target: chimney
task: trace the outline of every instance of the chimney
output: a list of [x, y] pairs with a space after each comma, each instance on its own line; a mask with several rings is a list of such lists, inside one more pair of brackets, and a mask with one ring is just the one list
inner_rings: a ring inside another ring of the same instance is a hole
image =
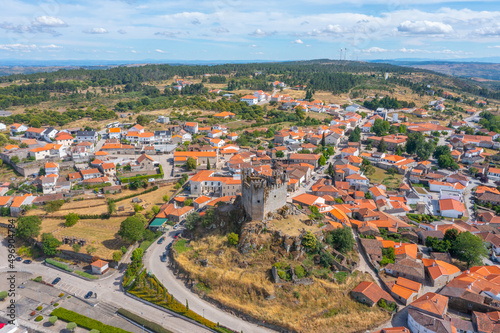
[[437, 225], [434, 225], [434, 230], [437, 231], [438, 229], [437, 230]]

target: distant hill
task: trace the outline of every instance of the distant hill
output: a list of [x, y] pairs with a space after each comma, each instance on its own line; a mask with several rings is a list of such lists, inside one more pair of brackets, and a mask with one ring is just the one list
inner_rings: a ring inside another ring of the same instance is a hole
[[401, 60], [376, 60], [377, 63], [383, 62], [395, 65], [411, 67], [429, 70], [444, 74], [449, 75], [473, 79], [479, 82], [483, 82], [489, 80], [500, 81], [500, 63], [470, 62], [440, 61], [423, 61]]

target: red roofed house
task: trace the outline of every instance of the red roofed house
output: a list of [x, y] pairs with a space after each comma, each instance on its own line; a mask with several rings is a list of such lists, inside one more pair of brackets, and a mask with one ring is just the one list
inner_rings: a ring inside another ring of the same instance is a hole
[[454, 199], [441, 199], [443, 200], [439, 200], [439, 202], [440, 212], [441, 216], [453, 218], [461, 218], [465, 213], [465, 208], [463, 203]]
[[258, 103], [258, 98], [252, 95], [246, 95], [242, 97], [241, 97], [240, 101], [243, 102], [247, 103], [249, 105], [254, 105]]
[[101, 175], [100, 171], [96, 168], [91, 168], [93, 169], [89, 169], [81, 170], [80, 172], [83, 178], [83, 180], [86, 180], [96, 178], [100, 178], [101, 176]]
[[198, 123], [196, 122], [186, 122], [184, 128], [184, 130], [190, 133], [196, 134], [198, 131]]
[[351, 291], [351, 296], [358, 301], [369, 306], [373, 306], [378, 303], [379, 300], [384, 299], [388, 303], [396, 303], [394, 299], [388, 293], [381, 289], [378, 285], [373, 282], [363, 281], [356, 287]]
[[104, 274], [109, 269], [108, 262], [107, 262], [103, 260], [99, 259], [91, 263], [91, 269], [93, 274]]
[[408, 326], [411, 332], [435, 332], [452, 333], [457, 332], [451, 321], [447, 316], [448, 304], [448, 297], [437, 294], [435, 293], [429, 292], [419, 298], [408, 306]]

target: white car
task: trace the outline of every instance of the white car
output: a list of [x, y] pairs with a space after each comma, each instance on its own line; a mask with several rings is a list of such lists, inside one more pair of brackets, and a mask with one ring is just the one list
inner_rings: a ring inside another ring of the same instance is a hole
[[148, 181], [149, 183], [154, 182], [155, 182], [155, 179], [153, 178], [149, 178]]

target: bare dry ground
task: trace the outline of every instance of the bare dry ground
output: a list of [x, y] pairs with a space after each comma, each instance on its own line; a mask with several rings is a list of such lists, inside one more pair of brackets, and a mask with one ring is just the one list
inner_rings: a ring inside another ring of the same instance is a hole
[[[228, 246], [224, 236], [210, 236], [198, 241], [193, 241], [177, 259], [182, 268], [188, 271], [194, 279], [201, 282], [196, 286], [210, 297], [226, 305], [252, 315], [260, 320], [275, 323], [283, 327], [300, 332], [350, 332], [363, 331], [375, 327], [390, 318], [389, 314], [377, 307], [371, 308], [355, 301], [349, 296], [349, 292], [361, 281], [371, 280], [371, 276], [356, 272], [348, 276], [342, 284], [314, 278], [314, 283], [310, 286], [286, 284], [279, 288], [270, 281], [270, 269], [275, 260], [275, 253], [266, 248], [244, 255], [238, 252], [236, 248]], [[204, 267], [196, 262], [200, 259], [208, 259], [209, 265]], [[242, 269], [238, 263], [246, 261], [249, 265]], [[274, 299], [265, 299], [269, 295], [275, 295]]]

